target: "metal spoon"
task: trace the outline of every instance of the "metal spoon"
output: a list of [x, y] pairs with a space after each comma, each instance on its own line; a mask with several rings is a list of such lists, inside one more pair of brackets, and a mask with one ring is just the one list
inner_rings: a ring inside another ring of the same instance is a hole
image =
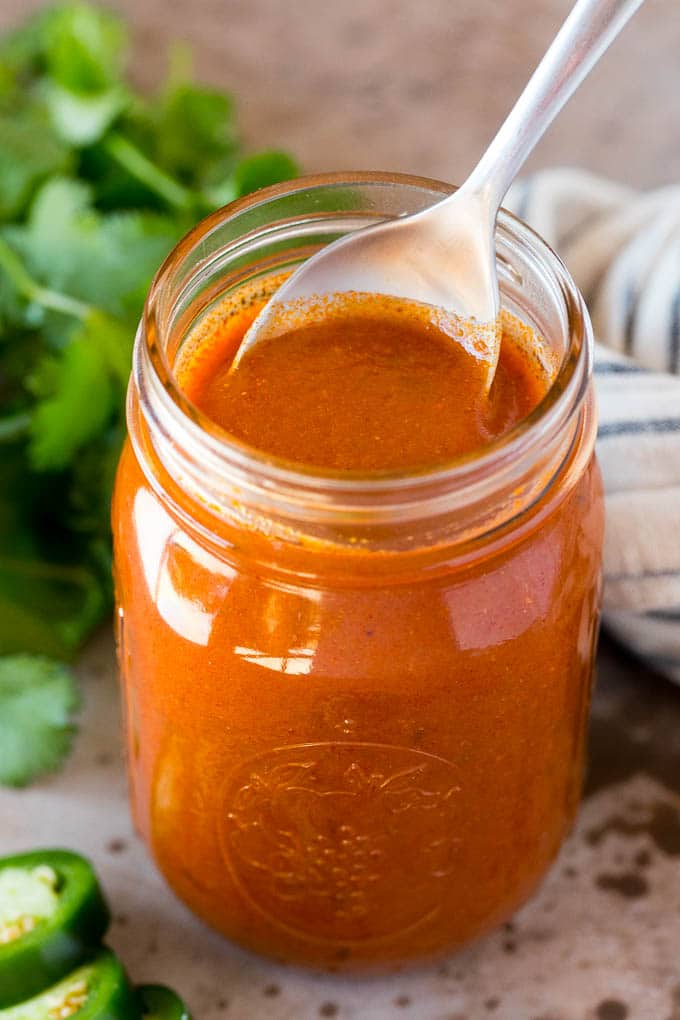
[[494, 241], [496, 216], [511, 182], [549, 125], [639, 6], [643, 0], [578, 0], [504, 123], [466, 182], [452, 195], [425, 210], [362, 229], [340, 238], [303, 263], [275, 293], [247, 332], [232, 364], [233, 371], [251, 346], [284, 330], [287, 309], [313, 298], [350, 291], [386, 294], [432, 305], [450, 315], [457, 336], [463, 319], [468, 337], [472, 331], [474, 353], [485, 362], [487, 390], [493, 380], [500, 350], [499, 294]]

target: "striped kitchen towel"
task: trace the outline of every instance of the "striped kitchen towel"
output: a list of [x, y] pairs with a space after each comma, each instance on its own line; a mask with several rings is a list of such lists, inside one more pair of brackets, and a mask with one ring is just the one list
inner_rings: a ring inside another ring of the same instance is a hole
[[680, 683], [680, 185], [642, 194], [579, 170], [555, 169], [518, 181], [509, 194], [508, 207], [535, 228], [561, 256], [587, 301], [596, 335], [595, 376], [599, 410], [598, 455], [604, 478], [606, 499], [604, 622], [607, 628], [659, 671]]

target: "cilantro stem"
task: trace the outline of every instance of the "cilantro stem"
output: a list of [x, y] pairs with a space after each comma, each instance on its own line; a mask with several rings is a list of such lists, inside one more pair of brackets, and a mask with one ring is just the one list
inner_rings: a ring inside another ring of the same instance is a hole
[[86, 318], [92, 310], [88, 305], [67, 295], [45, 288], [31, 277], [17, 253], [10, 247], [4, 239], [0, 238], [0, 269], [4, 269], [18, 292], [26, 299], [48, 309], [66, 314], [82, 320]]
[[31, 422], [31, 414], [22, 412], [0, 419], [0, 443], [13, 441], [23, 436], [28, 433]]
[[111, 157], [115, 159], [121, 166], [173, 208], [179, 211], [185, 211], [193, 205], [192, 193], [155, 164], [136, 147], [125, 138], [117, 134], [111, 134], [105, 143], [105, 147]]

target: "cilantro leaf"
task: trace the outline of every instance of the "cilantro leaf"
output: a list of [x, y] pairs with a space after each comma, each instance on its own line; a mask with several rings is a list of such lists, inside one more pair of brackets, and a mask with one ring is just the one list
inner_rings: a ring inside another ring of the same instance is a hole
[[287, 153], [272, 150], [246, 156], [237, 163], [232, 173], [218, 184], [207, 187], [202, 194], [210, 207], [219, 207], [225, 205], [237, 198], [267, 186], [296, 177], [300, 172], [297, 164]]
[[47, 562], [43, 559], [26, 559], [0, 556], [0, 654], [10, 654], [28, 651], [57, 657], [61, 659], [70, 659], [111, 604], [102, 589], [103, 575], [88, 568]]
[[[93, 521], [90, 529], [76, 498], [81, 484], [68, 473], [56, 476], [27, 470], [24, 448], [19, 443], [3, 447], [0, 459], [0, 655], [23, 651], [46, 654], [63, 659], [70, 658], [110, 605], [109, 568], [99, 553], [93, 555], [92, 527], [101, 536], [103, 516]], [[92, 514], [95, 510], [94, 501], [95, 483], [93, 479], [83, 493]], [[103, 484], [111, 482], [111, 475], [103, 457], [96, 476]], [[91, 456], [88, 461], [91, 471], [95, 466]]]
[[83, 322], [77, 334], [78, 338], [97, 349], [103, 361], [105, 371], [119, 384], [118, 390], [120, 397], [124, 396], [130, 374], [134, 333], [120, 320], [94, 309]]
[[298, 164], [285, 152], [271, 150], [257, 153], [247, 156], [240, 161], [234, 171], [235, 187], [237, 196], [242, 196], [264, 187], [297, 177], [300, 172]]
[[75, 219], [80, 215], [91, 211], [92, 201], [92, 191], [88, 184], [75, 179], [53, 175], [36, 196], [29, 213], [26, 234], [27, 239], [43, 237], [50, 247], [48, 254], [44, 261], [49, 262], [61, 235], [72, 226]]
[[0, 781], [19, 783], [56, 764], [70, 741], [68, 695], [60, 667], [19, 654], [29, 652], [65, 661], [72, 656], [112, 605], [109, 506], [116, 464], [125, 432], [124, 399], [133, 337], [151, 277], [169, 250], [200, 216], [246, 192], [297, 174], [297, 167], [284, 153], [266, 152], [242, 159], [231, 96], [193, 82], [187, 59], [174, 60], [169, 80], [152, 98], [139, 96], [124, 74], [129, 37], [123, 20], [94, 4], [70, 0], [43, 9], [0, 39], [0, 657], [0, 684]]
[[153, 100], [138, 101], [130, 110], [121, 126], [129, 141], [133, 143], [160, 169], [185, 187], [196, 191], [194, 198], [198, 208], [206, 212], [201, 193], [231, 176], [240, 154], [240, 147], [236, 130], [233, 101], [227, 93], [197, 85], [190, 79], [188, 63], [182, 53], [180, 61], [174, 60], [175, 67], [167, 84]]
[[89, 444], [83, 449], [71, 467], [68, 519], [74, 534], [81, 534], [86, 537], [95, 536], [89, 546], [94, 564], [100, 566], [100, 574], [108, 579], [111, 575], [111, 551], [108, 543], [111, 509], [111, 496], [121, 450], [125, 437], [124, 427], [119, 423], [116, 427], [101, 435], [97, 441]]
[[110, 420], [117, 403], [110, 373], [109, 336], [101, 324], [101, 315], [87, 320], [80, 326], [64, 351], [59, 366], [55, 394], [38, 402], [34, 410], [31, 424], [30, 459], [35, 470], [57, 470], [68, 465], [76, 452], [89, 440], [97, 436]]
[[5, 113], [0, 113], [0, 219], [9, 219], [22, 213], [36, 188], [49, 175], [67, 173], [73, 165], [73, 157], [69, 150], [53, 131], [43, 110], [38, 107], [28, 107]]
[[[0, 256], [0, 350], [3, 357], [8, 356], [14, 360], [17, 353], [16, 345], [11, 342], [15, 339], [17, 325], [25, 323], [26, 313], [25, 303], [15, 287], [14, 283], [3, 270]], [[5, 369], [0, 375], [0, 401], [4, 410], [3, 392], [8, 373]], [[32, 346], [30, 340], [26, 336], [27, 346]], [[23, 344], [21, 344], [19, 354], [23, 349]]]
[[47, 7], [33, 14], [19, 26], [0, 39], [0, 63], [10, 75], [26, 79], [36, 74], [40, 69], [44, 56], [47, 27], [54, 16], [54, 8]]
[[82, 95], [66, 89], [54, 82], [46, 82], [42, 90], [42, 94], [54, 128], [60, 138], [76, 146], [90, 145], [102, 137], [120, 114], [128, 102], [127, 91], [119, 86], [91, 95]]
[[126, 56], [128, 41], [124, 23], [117, 17], [108, 12], [84, 3], [68, 3], [57, 7], [46, 25], [45, 40], [45, 54], [48, 73], [54, 81], [65, 89], [78, 93], [90, 94], [103, 92], [120, 81]]
[[227, 94], [188, 83], [178, 83], [167, 92], [160, 102], [155, 119], [154, 147], [156, 159], [162, 167], [173, 173], [187, 185], [201, 187], [217, 181], [234, 166], [238, 153], [238, 144], [236, 139], [232, 100]]
[[56, 177], [46, 183], [36, 196], [26, 225], [6, 232], [7, 238], [23, 257], [31, 273], [41, 282], [54, 290], [74, 297], [113, 315], [134, 323], [139, 314], [144, 295], [153, 273], [180, 235], [180, 227], [166, 217], [153, 213], [139, 211], [102, 214], [92, 208], [92, 189], [82, 181]]
[[23, 786], [39, 775], [51, 772], [60, 766], [71, 747], [75, 731], [72, 716], [79, 706], [79, 698], [72, 673], [65, 667], [46, 658], [26, 655], [18, 655], [0, 658], [0, 784], [17, 787]]

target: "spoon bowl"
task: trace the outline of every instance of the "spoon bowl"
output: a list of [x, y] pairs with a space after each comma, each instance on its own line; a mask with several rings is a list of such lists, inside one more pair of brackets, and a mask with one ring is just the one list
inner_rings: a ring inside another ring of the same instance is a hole
[[[297, 271], [281, 286], [250, 328], [237, 353], [232, 370], [252, 345], [285, 332], [292, 316], [299, 322], [306, 307], [319, 309], [325, 296], [351, 292], [389, 295], [431, 306], [439, 329], [459, 339], [464, 338], [468, 351], [487, 364], [488, 386], [493, 378], [499, 351], [499, 291], [495, 267], [488, 257], [489, 248], [493, 249], [493, 238], [479, 235], [479, 196], [462, 188], [447, 200], [418, 213], [364, 228], [340, 239], [324, 248]], [[494, 224], [487, 218], [490, 233]]]
[[512, 181], [543, 133], [639, 6], [644, 0], [578, 0], [518, 100], [469, 178], [455, 193], [421, 212], [364, 228], [333, 242], [301, 265], [276, 292], [247, 331], [231, 366], [233, 372], [253, 345], [283, 332], [292, 309], [297, 319], [306, 302], [318, 303], [326, 297], [348, 292], [375, 293], [415, 301], [432, 307], [439, 327], [458, 339], [465, 336], [467, 349], [484, 362], [487, 393], [492, 384], [500, 353], [499, 296], [495, 251], [495, 222], [500, 205]]

